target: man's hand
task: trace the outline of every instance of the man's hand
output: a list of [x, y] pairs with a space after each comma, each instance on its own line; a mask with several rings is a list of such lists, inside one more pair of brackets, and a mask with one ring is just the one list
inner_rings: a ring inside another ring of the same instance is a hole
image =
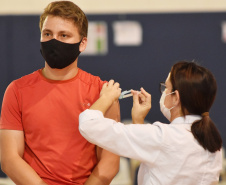
[[133, 91], [131, 91], [133, 95], [133, 107], [131, 112], [132, 116], [133, 123], [144, 123], [144, 120], [146, 116], [151, 108], [151, 95], [148, 93], [142, 88], [141, 87], [141, 91], [139, 94], [138, 91], [131, 90]]

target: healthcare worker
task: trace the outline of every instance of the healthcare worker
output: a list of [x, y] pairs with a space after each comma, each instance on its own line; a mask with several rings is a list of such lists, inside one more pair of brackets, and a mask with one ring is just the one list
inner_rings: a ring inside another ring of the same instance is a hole
[[222, 166], [222, 139], [216, 127], [210, 117], [209, 112], [216, 96], [217, 86], [215, 78], [209, 70], [193, 62], [181, 61], [173, 65], [165, 83], [161, 83], [161, 89], [162, 95], [160, 101], [160, 108], [163, 114], [170, 122], [170, 124], [164, 124], [157, 121], [152, 124], [142, 124], [151, 107], [151, 95], [142, 88], [140, 93], [132, 90], [133, 98], [132, 119], [134, 124], [125, 125], [103, 116], [108, 107], [117, 100], [121, 92], [120, 85], [112, 80], [103, 86], [100, 97], [91, 107], [79, 115], [79, 125], [80, 133], [89, 141], [97, 145], [118, 155], [142, 161], [138, 174], [138, 185], [212, 185], [217, 184], [219, 180], [219, 176]]

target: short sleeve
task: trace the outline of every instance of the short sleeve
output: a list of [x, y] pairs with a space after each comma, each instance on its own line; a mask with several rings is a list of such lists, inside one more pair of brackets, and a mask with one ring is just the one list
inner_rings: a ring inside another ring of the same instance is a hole
[[100, 92], [102, 88], [105, 83], [107, 83], [107, 81], [102, 81], [100, 78], [99, 81], [99, 86]]
[[0, 125], [0, 129], [20, 130], [23, 130], [22, 121], [21, 115], [22, 116], [19, 104], [19, 95], [18, 90], [16, 87], [15, 81], [13, 81], [7, 88], [5, 92], [2, 104], [1, 115]]

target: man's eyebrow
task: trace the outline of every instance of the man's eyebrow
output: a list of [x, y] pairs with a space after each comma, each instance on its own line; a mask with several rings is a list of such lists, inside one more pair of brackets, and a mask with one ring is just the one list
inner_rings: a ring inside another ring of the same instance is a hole
[[59, 33], [71, 33], [71, 31], [67, 30], [61, 30], [63, 31], [59, 31]]
[[42, 32], [53, 32], [49, 29], [43, 29]]

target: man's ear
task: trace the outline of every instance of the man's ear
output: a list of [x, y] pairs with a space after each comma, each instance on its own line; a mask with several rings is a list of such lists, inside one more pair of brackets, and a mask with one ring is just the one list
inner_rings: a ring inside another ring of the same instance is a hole
[[179, 90], [175, 90], [175, 94], [173, 102], [174, 106], [181, 104], [180, 103], [180, 95], [178, 91]]
[[87, 37], [83, 37], [79, 47], [79, 51], [82, 52], [86, 49], [87, 43]]

